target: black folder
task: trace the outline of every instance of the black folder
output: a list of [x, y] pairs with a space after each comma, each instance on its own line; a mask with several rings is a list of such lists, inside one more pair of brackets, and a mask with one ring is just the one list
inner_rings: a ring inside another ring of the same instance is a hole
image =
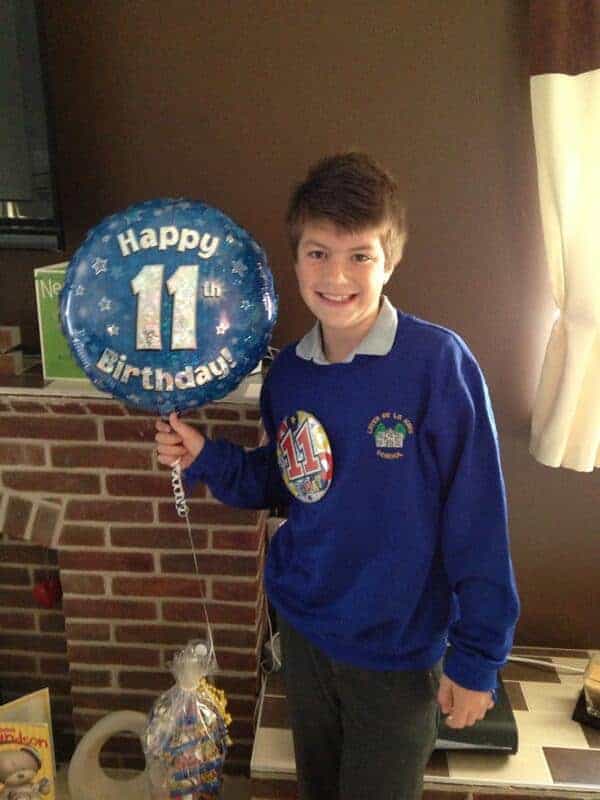
[[472, 726], [461, 729], [452, 729], [446, 725], [442, 716], [438, 730], [438, 736], [435, 746], [436, 750], [474, 750], [503, 752], [515, 755], [518, 749], [518, 732], [516, 722], [509, 699], [500, 676], [498, 676], [497, 696], [495, 706], [487, 713], [483, 720], [479, 721]]

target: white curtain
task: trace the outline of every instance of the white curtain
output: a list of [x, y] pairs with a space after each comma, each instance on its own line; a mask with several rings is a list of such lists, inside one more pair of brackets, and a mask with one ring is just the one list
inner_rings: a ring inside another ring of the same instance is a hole
[[530, 451], [535, 458], [546, 465], [588, 472], [600, 466], [600, 67], [575, 74], [566, 74], [558, 70], [532, 75], [530, 82], [540, 201], [546, 255], [557, 313], [548, 343], [532, 416]]

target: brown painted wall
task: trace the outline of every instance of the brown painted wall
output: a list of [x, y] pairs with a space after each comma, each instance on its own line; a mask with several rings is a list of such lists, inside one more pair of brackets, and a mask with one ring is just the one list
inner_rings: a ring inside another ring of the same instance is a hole
[[[370, 3], [356, 0], [196, 2], [189, 0], [45, 0], [60, 166], [59, 181], [70, 254], [84, 231], [102, 217], [135, 201], [159, 196], [188, 195], [222, 208], [255, 235], [268, 249], [282, 304], [275, 345], [302, 334], [311, 318], [298, 302], [281, 220], [289, 188], [318, 156], [352, 145], [367, 149], [404, 178], [412, 232], [404, 261], [388, 290], [392, 301], [413, 313], [455, 329], [467, 340], [486, 373], [496, 411], [509, 498], [514, 558], [524, 607], [517, 640], [528, 644], [589, 647], [600, 645], [600, 617], [593, 613], [593, 596], [597, 594], [600, 476], [543, 467], [527, 453], [530, 414], [553, 313], [539, 218], [527, 70], [527, 4], [517, 0], [476, 3], [468, 0]], [[58, 260], [53, 254], [0, 252], [0, 320], [22, 323], [27, 344], [36, 343], [31, 272], [33, 266]]]

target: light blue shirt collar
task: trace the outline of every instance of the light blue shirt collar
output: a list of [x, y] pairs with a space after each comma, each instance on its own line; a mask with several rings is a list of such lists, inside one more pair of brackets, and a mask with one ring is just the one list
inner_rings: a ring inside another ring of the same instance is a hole
[[[386, 296], [382, 296], [381, 307], [377, 319], [365, 337], [360, 343], [341, 363], [350, 363], [356, 354], [377, 355], [382, 356], [388, 354], [392, 348], [397, 330], [398, 320], [397, 312]], [[330, 364], [323, 351], [320, 323], [318, 321], [313, 327], [298, 343], [296, 347], [296, 355], [306, 360], [311, 360], [318, 365], [326, 365]]]

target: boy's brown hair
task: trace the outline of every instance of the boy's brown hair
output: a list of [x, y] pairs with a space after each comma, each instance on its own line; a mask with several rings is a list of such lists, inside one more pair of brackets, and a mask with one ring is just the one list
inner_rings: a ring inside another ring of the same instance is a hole
[[369, 156], [361, 152], [351, 151], [323, 158], [310, 169], [305, 180], [296, 187], [291, 196], [286, 217], [289, 242], [295, 259], [304, 226], [307, 222], [328, 221], [344, 231], [356, 232], [373, 227], [382, 227], [381, 241], [388, 267], [395, 267], [400, 260], [408, 234], [405, 209], [397, 182], [390, 174]]

